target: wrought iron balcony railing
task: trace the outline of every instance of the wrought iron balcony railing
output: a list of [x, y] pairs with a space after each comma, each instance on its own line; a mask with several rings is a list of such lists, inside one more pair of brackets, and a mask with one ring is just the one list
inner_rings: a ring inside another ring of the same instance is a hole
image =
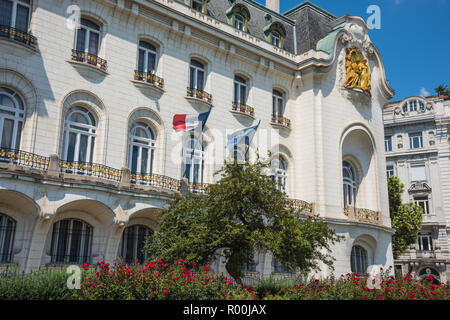
[[254, 108], [240, 103], [238, 102], [233, 102], [232, 107], [232, 111], [247, 115], [253, 117], [254, 117]]
[[163, 89], [164, 87], [164, 79], [161, 78], [153, 74], [146, 72], [141, 72], [137, 70], [135, 70], [135, 80], [142, 81], [144, 81], [149, 84], [160, 89]]
[[179, 180], [165, 176], [154, 174], [150, 174], [144, 175], [140, 174], [132, 173], [130, 177], [130, 181], [132, 184], [147, 185], [167, 189], [174, 191], [179, 191], [181, 184]]
[[83, 175], [92, 176], [108, 180], [117, 181], [121, 181], [122, 171], [117, 169], [106, 166], [100, 164], [83, 162], [72, 162], [60, 160], [60, 166], [61, 172], [72, 174], [78, 174]]
[[355, 208], [351, 206], [347, 206], [344, 210], [344, 214], [349, 217], [349, 219], [355, 220], [360, 222], [376, 224], [380, 224], [381, 222], [381, 216], [380, 212], [374, 211], [369, 209]]
[[310, 214], [308, 215], [314, 214], [313, 205], [312, 203], [309, 203], [303, 200], [295, 199], [289, 199], [290, 202], [295, 210], [302, 210], [301, 212], [305, 214]]
[[272, 118], [271, 123], [273, 124], [280, 125], [284, 127], [289, 128], [291, 127], [291, 120], [290, 120], [286, 118], [285, 117], [272, 115]]
[[29, 33], [10, 27], [11, 26], [0, 25], [0, 36], [2, 37], [11, 39], [22, 43], [34, 48], [36, 44], [37, 40], [38, 39]]
[[105, 71], [107, 70], [107, 61], [98, 57], [98, 56], [82, 51], [74, 50], [73, 48], [72, 53], [72, 60], [74, 61], [86, 63], [94, 66], [100, 68]]
[[0, 148], [0, 162], [12, 163], [17, 165], [46, 170], [48, 169], [49, 162], [49, 158], [41, 156], [31, 153], [19, 150], [10, 149], [4, 148]]
[[187, 87], [187, 96], [190, 97], [199, 99], [204, 101], [208, 103], [212, 103], [212, 95], [204, 91], [198, 89]]

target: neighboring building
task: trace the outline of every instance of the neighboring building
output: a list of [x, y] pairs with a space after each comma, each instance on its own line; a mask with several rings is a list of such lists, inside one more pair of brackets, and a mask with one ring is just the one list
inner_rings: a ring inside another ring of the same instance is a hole
[[[261, 120], [258, 132], [275, 132], [276, 140], [268, 146], [277, 162], [272, 176], [295, 202], [322, 216], [345, 239], [333, 248], [336, 274], [365, 271], [369, 265], [392, 265], [391, 234], [383, 146], [383, 107], [393, 96], [380, 55], [367, 34], [369, 29], [361, 17], [346, 16], [338, 18], [307, 1], [283, 14], [279, 13], [279, 0], [267, 1], [271, 9], [250, 0], [156, 0], [152, 1], [106, 0], [102, 1], [0, 0], [0, 124], [1, 140], [0, 158], [0, 248], [2, 263], [14, 263], [29, 271], [46, 264], [94, 263], [101, 259], [112, 261], [121, 254], [130, 262], [147, 258], [141, 251], [143, 239], [156, 228], [155, 215], [174, 194], [186, 189], [201, 191], [203, 183], [214, 183], [213, 173], [223, 164], [223, 156], [214, 162], [207, 161], [224, 150], [225, 132], [255, 125]], [[213, 107], [203, 133], [203, 143], [198, 143], [194, 135], [183, 151], [180, 135], [175, 135], [171, 125], [174, 114], [197, 114], [208, 110], [211, 103]], [[255, 266], [248, 266], [247, 271], [265, 274], [291, 272], [266, 253], [261, 253]], [[77, 29], [70, 28], [77, 11], [75, 5], [80, 7], [81, 20]], [[255, 159], [255, 147], [248, 154]], [[218, 270], [225, 270], [221, 264], [214, 267]], [[330, 274], [325, 267], [321, 275]]]
[[397, 175], [405, 186], [403, 197], [404, 202], [412, 202], [422, 207], [423, 211], [423, 218], [422, 229], [419, 233], [417, 243], [413, 245], [395, 262], [396, 268], [404, 274], [410, 272], [421, 277], [432, 274], [444, 282], [450, 280], [450, 143], [450, 101], [438, 96], [433, 96], [424, 98], [412, 96], [400, 101], [387, 104], [384, 109], [386, 168], [386, 176]]

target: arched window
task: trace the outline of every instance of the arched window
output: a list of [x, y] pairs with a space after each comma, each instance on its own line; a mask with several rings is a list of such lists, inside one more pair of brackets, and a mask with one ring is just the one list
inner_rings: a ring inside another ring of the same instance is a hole
[[[0, 25], [8, 27], [14, 28], [22, 32], [26, 32], [28, 31], [30, 11], [30, 0], [0, 0]], [[0, 31], [0, 35], [1, 34], [6, 32]]]
[[183, 151], [183, 158], [184, 168], [183, 177], [187, 178], [190, 184], [198, 185], [199, 184], [203, 184], [204, 158], [204, 145], [193, 135], [195, 134], [190, 134], [187, 139], [185, 139]]
[[207, 2], [210, 0], [186, 0], [191, 3], [190, 4], [191, 8], [192, 8], [197, 11], [201, 12], [205, 14], [207, 13]]
[[147, 175], [152, 174], [153, 170], [153, 164], [155, 144], [155, 136], [151, 128], [146, 124], [141, 122], [137, 122], [132, 128], [130, 134], [129, 166], [132, 174], [136, 174]]
[[73, 264], [91, 263], [91, 247], [93, 230], [91, 226], [81, 220], [71, 219], [64, 219], [66, 220], [61, 220], [54, 223], [53, 228], [51, 246], [51, 262], [58, 264], [75, 263]]
[[205, 66], [202, 63], [194, 59], [193, 58], [190, 62], [190, 89], [196, 89], [202, 91], [204, 90]]
[[236, 14], [234, 17], [234, 24], [235, 28], [239, 30], [244, 31], [245, 25], [245, 20], [243, 16], [239, 14]]
[[100, 40], [100, 26], [92, 21], [85, 18], [80, 18], [80, 27], [76, 33], [76, 51], [82, 53], [82, 52], [87, 53], [91, 55], [98, 56]]
[[248, 30], [248, 23], [251, 17], [250, 12], [246, 6], [244, 4], [240, 3], [234, 3], [230, 8], [226, 10], [225, 14], [226, 14], [228, 24], [232, 25], [233, 26], [237, 29], [243, 32], [247, 32]]
[[270, 24], [269, 24], [265, 27], [264, 28], [264, 32], [266, 40], [267, 41], [273, 45], [279, 48], [283, 48], [284, 44], [284, 40], [287, 34], [284, 25], [280, 22], [279, 21], [271, 22], [273, 20], [269, 19], [267, 20]]
[[280, 47], [281, 41], [281, 36], [278, 32], [274, 31], [273, 30], [271, 37], [272, 45], [277, 46], [275, 47]]
[[148, 254], [145, 252], [143, 252], [145, 241], [153, 232], [151, 229], [143, 225], [134, 225], [126, 228], [123, 233], [121, 255], [127, 263], [144, 263], [148, 258]]
[[284, 192], [286, 188], [287, 168], [286, 164], [284, 160], [280, 155], [278, 158], [273, 160], [272, 163], [272, 167], [273, 173], [271, 177], [272, 179], [276, 184], [278, 189]]
[[242, 105], [246, 105], [247, 101], [247, 80], [242, 77], [238, 75], [235, 75], [234, 80], [234, 103], [240, 104]]
[[343, 161], [343, 181], [344, 203], [344, 208], [348, 207], [349, 206], [355, 206], [356, 202], [357, 184], [355, 172], [352, 166], [347, 161]]
[[0, 139], [2, 148], [13, 149], [20, 149], [20, 144], [24, 120], [25, 110], [24, 105], [20, 97], [13, 91], [4, 87], [0, 87]]
[[16, 222], [11, 218], [5, 215], [0, 214], [0, 263], [12, 263], [12, 253], [16, 226]]
[[281, 91], [273, 89], [273, 116], [276, 117], [283, 117], [284, 113], [285, 106], [284, 99], [284, 95]]
[[365, 274], [366, 270], [368, 266], [367, 257], [367, 251], [361, 247], [356, 245], [352, 247], [351, 256], [351, 269], [352, 273]]
[[145, 41], [139, 41], [139, 47], [138, 68], [138, 72], [143, 73], [154, 74], [156, 73], [157, 59], [157, 48], [153, 45]]
[[64, 130], [64, 138], [63, 159], [69, 162], [92, 162], [97, 127], [95, 118], [90, 111], [82, 107], [73, 107], [69, 112], [66, 118]]

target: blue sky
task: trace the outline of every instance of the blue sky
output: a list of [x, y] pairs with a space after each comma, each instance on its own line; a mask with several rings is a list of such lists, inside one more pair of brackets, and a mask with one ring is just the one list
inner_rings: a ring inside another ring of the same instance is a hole
[[[381, 10], [381, 30], [372, 29], [369, 34], [381, 54], [386, 70], [387, 78], [395, 92], [394, 100], [399, 100], [412, 95], [435, 95], [434, 89], [440, 84], [450, 86], [450, 0], [314, 0], [313, 3], [337, 16], [345, 14], [362, 16], [366, 21], [369, 16], [366, 12], [369, 5], [378, 5]], [[284, 12], [304, 1], [302, 0], [280, 0], [281, 12]], [[257, 0], [257, 2], [264, 4], [266, 0]]]

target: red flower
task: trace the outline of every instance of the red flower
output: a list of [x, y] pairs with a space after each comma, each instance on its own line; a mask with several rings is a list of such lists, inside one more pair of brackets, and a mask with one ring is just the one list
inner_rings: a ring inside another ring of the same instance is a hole
[[205, 266], [204, 271], [207, 272], [210, 270], [208, 266]]
[[383, 299], [383, 296], [381, 294], [379, 297], [378, 295], [378, 299]]
[[163, 293], [166, 295], [168, 295], [168, 291], [165, 289], [164, 288]]
[[90, 264], [84, 263], [82, 267], [84, 268], [82, 269], [89, 270], [89, 265]]
[[172, 280], [178, 280], [180, 278], [176, 277], [173, 277]]
[[433, 291], [430, 292], [434, 295], [438, 294], [437, 293], [437, 292], [433, 290]]
[[388, 286], [387, 288], [386, 286], [385, 291], [390, 292], [391, 292], [391, 290]]

